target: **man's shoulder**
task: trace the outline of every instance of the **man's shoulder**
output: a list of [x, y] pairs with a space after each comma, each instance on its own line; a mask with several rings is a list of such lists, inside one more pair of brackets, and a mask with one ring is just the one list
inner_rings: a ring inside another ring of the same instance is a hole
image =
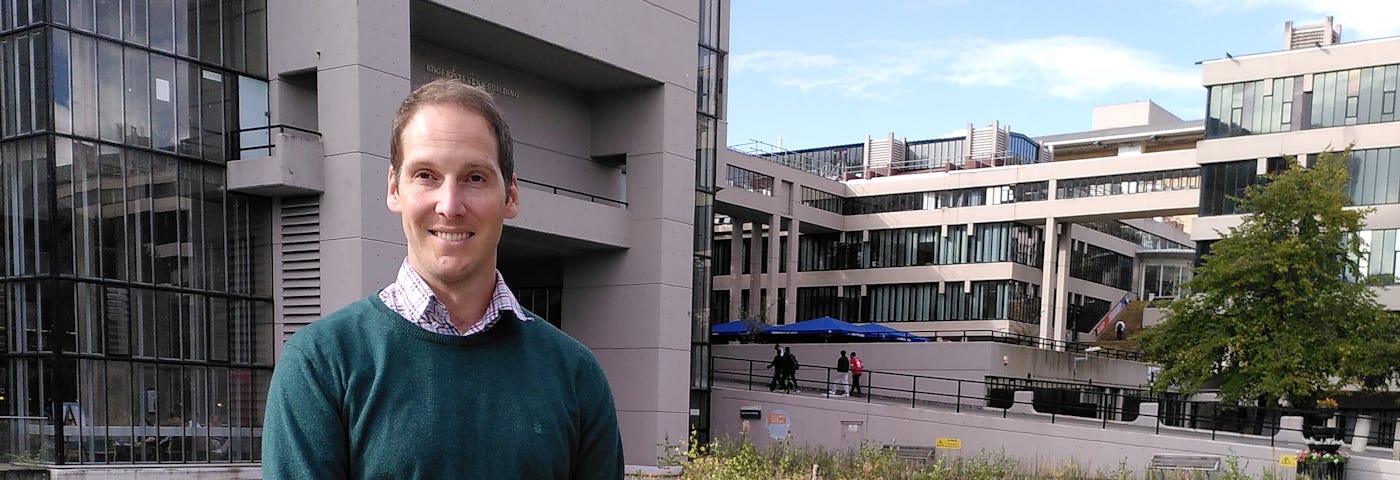
[[374, 297], [372, 296], [352, 303], [300, 329], [288, 339], [287, 345], [303, 348], [308, 345], [324, 345], [330, 341], [347, 338], [363, 338], [366, 329], [384, 326], [385, 322], [380, 321], [384, 315], [374, 304]]
[[530, 342], [551, 349], [561, 356], [568, 360], [575, 361], [581, 360], [596, 363], [596, 359], [590, 349], [574, 338], [532, 312], [526, 311], [516, 314], [522, 334], [526, 336]]

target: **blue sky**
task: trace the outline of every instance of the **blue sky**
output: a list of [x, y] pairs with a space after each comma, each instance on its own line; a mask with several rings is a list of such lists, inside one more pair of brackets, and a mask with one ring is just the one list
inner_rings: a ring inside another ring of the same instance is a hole
[[756, 139], [794, 149], [862, 142], [866, 135], [880, 138], [890, 133], [912, 140], [939, 137], [972, 123], [977, 127], [999, 121], [1020, 133], [1037, 136], [1089, 130], [1093, 106], [1151, 100], [1186, 120], [1202, 118], [1206, 99], [1197, 61], [1282, 50], [1286, 20], [1301, 26], [1320, 24], [1328, 14], [1342, 27], [1343, 42], [1400, 35], [1400, 0], [1086, 0], [1082, 1], [914, 0], [870, 0], [859, 2], [816, 0], [738, 0], [731, 3], [728, 106], [728, 145], [738, 145]]

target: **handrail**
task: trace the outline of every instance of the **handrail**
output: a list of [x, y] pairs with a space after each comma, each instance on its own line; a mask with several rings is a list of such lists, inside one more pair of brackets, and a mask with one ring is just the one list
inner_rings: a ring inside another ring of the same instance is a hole
[[622, 201], [588, 193], [529, 180], [516, 178], [520, 184], [541, 188], [532, 188], [534, 189], [581, 199], [595, 203], [623, 208], [627, 207], [627, 202]]
[[[960, 412], [963, 405], [990, 410], [1001, 409], [1003, 419], [1012, 413], [1047, 416], [1053, 425], [1066, 417], [1093, 419], [1105, 430], [1111, 426], [1152, 426], [1156, 435], [1164, 430], [1210, 436], [1213, 441], [1221, 433], [1244, 438], [1267, 439], [1270, 446], [1277, 446], [1279, 432], [1296, 432], [1306, 439], [1310, 424], [1322, 424], [1326, 418], [1335, 418], [1341, 427], [1334, 436], [1349, 442], [1355, 438], [1354, 426], [1360, 417], [1367, 416], [1373, 423], [1365, 438], [1368, 445], [1388, 448], [1395, 439], [1394, 428], [1381, 428], [1383, 423], [1396, 421], [1393, 416], [1400, 410], [1383, 411], [1381, 415], [1364, 415], [1360, 412], [1337, 413], [1325, 416], [1314, 410], [1277, 407], [1224, 406], [1216, 402], [1197, 401], [1123, 392], [1142, 392], [1128, 387], [1086, 383], [1058, 382], [1067, 386], [1063, 389], [1018, 388], [992, 382], [865, 369], [861, 384], [867, 404], [879, 396], [885, 401], [907, 401], [911, 409], [923, 405], [952, 404], [954, 411]], [[745, 383], [750, 390], [767, 384], [772, 372], [766, 368], [769, 360], [714, 356], [709, 364], [712, 380]], [[1015, 400], [1014, 394], [1009, 398], [994, 398], [992, 392], [1049, 390], [1074, 391], [1076, 386], [1081, 395], [1087, 395], [1096, 402], [1065, 403], [1050, 399], [1033, 399], [1029, 402]], [[808, 373], [796, 379], [799, 388], [816, 389], [830, 398], [834, 368], [808, 365], [798, 372], [820, 370], [819, 374]], [[1156, 403], [1158, 411], [1154, 414], [1128, 408], [1124, 403], [1130, 399], [1133, 404]], [[890, 382], [876, 382], [876, 378], [909, 378], [909, 387], [890, 386]], [[1301, 417], [1300, 428], [1293, 428], [1283, 425], [1282, 417]], [[964, 385], [981, 386], [984, 393], [980, 395], [966, 395]], [[745, 362], [742, 368], [723, 368], [725, 362]], [[947, 382], [956, 383], [949, 388], [937, 389], [939, 385], [948, 386]], [[1200, 410], [1208, 410], [1211, 414], [1201, 415]]]
[[[272, 138], [271, 132], [274, 130], [281, 131], [293, 131], [314, 136], [318, 138], [322, 136], [320, 132], [285, 124], [275, 124], [271, 125], [245, 128], [237, 130], [238, 135], [237, 137], [240, 141], [238, 151], [240, 160], [243, 156], [242, 153], [248, 151], [266, 149], [269, 153], [276, 148], [276, 143]], [[241, 140], [242, 134], [265, 131], [269, 134], [266, 139], [267, 144], [247, 145], [242, 145]]]
[[[1065, 351], [1073, 353], [1085, 353], [1086, 349], [1096, 345], [1086, 342], [1059, 340], [998, 330], [982, 329], [965, 329], [961, 330], [911, 330], [906, 332], [936, 340], [940, 338], [958, 339], [952, 341], [988, 341], [1029, 346], [1035, 346], [1041, 348], [1052, 348], [1063, 347]], [[1100, 347], [1100, 350], [1088, 353], [1092, 356], [1139, 361], [1146, 361], [1146, 356], [1143, 352], [1112, 347]]]

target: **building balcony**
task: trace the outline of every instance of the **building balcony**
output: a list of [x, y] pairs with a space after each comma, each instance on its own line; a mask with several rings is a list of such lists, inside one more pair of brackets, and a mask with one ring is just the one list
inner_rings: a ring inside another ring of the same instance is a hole
[[324, 150], [319, 133], [284, 125], [275, 125], [240, 132], [245, 147], [241, 149], [241, 159], [228, 162], [227, 166], [229, 191], [273, 197], [314, 194], [324, 192], [323, 162]]

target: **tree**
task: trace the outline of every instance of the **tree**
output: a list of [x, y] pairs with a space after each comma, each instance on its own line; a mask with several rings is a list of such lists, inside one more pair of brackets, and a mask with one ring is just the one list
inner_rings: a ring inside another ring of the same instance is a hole
[[1339, 391], [1345, 385], [1377, 390], [1390, 384], [1400, 368], [1400, 351], [1392, 342], [1400, 333], [1400, 320], [1379, 304], [1369, 286], [1379, 280], [1368, 276], [1357, 259], [1365, 258], [1359, 232], [1370, 209], [1349, 208], [1347, 161], [1351, 149], [1344, 152], [1324, 152], [1312, 168], [1290, 168], [1248, 188], [1239, 202], [1249, 214], [1213, 245], [1179, 299], [1168, 305], [1164, 322], [1146, 330], [1138, 337], [1148, 358], [1164, 367], [1153, 386], [1157, 391], [1173, 385], [1185, 393], [1194, 393], [1210, 380], [1219, 380], [1219, 398], [1225, 403], [1286, 398], [1295, 402]]

